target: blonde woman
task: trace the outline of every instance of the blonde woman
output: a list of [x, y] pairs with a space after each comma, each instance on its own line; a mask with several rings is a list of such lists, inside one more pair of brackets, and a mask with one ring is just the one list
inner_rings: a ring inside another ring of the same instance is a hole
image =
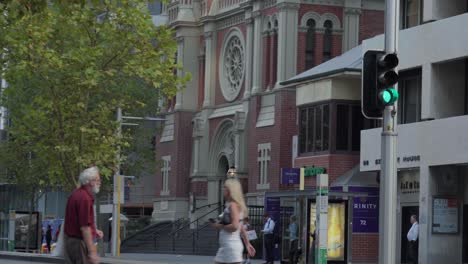
[[219, 222], [212, 223], [212, 226], [220, 230], [219, 235], [219, 248], [215, 258], [215, 263], [220, 264], [233, 264], [235, 263], [240, 264], [243, 260], [242, 254], [243, 250], [243, 245], [241, 239], [241, 234], [250, 256], [255, 256], [255, 250], [248, 239], [247, 234], [244, 228], [242, 228], [243, 224], [243, 219], [249, 214], [245, 203], [241, 185], [237, 179], [227, 179], [224, 184], [223, 193], [226, 203], [223, 214], [230, 213], [231, 222], [228, 224], [219, 223]]

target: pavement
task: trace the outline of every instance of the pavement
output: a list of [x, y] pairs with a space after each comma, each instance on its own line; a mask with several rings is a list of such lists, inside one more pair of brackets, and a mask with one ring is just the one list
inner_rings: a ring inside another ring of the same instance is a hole
[[[142, 254], [124, 253], [118, 258], [108, 256], [102, 257], [100, 263], [103, 264], [177, 264], [201, 264], [214, 263], [214, 256], [179, 255], [159, 254]], [[7, 264], [9, 259], [13, 263], [64, 263], [63, 258], [52, 256], [48, 254], [38, 254], [32, 253], [12, 252], [0, 251], [0, 263], [4, 263]], [[251, 260], [251, 264], [260, 264], [265, 262], [262, 260]]]

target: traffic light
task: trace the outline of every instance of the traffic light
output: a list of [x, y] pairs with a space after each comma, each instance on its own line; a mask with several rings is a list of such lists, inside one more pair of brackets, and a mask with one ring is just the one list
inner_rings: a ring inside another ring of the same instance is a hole
[[362, 113], [368, 118], [381, 118], [384, 110], [386, 106], [394, 104], [399, 96], [397, 91], [394, 86], [398, 81], [398, 75], [395, 69], [399, 61], [397, 55], [393, 53], [386, 54], [384, 51], [369, 50], [364, 54], [362, 72]]

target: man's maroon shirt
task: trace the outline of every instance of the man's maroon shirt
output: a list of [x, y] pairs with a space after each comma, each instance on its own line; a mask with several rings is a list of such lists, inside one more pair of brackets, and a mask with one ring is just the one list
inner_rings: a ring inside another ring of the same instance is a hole
[[96, 237], [96, 230], [94, 220], [94, 211], [93, 207], [94, 199], [93, 195], [84, 187], [82, 187], [75, 189], [68, 199], [66, 208], [65, 223], [64, 231], [67, 236], [72, 237], [79, 238], [83, 238], [80, 228], [87, 226], [91, 227], [93, 237]]

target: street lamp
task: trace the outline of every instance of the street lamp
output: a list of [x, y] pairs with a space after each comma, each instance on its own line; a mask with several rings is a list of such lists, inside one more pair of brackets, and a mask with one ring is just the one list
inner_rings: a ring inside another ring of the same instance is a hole
[[[117, 164], [116, 171], [113, 178], [114, 193], [113, 198], [112, 225], [112, 231], [111, 252], [112, 256], [120, 256], [120, 207], [121, 181], [121, 177], [125, 178], [125, 177], [129, 178], [134, 176], [128, 176], [120, 175], [120, 147], [117, 156], [118, 163]], [[117, 129], [117, 134], [120, 138], [122, 131], [122, 126], [125, 125], [135, 126], [140, 125], [135, 123], [123, 123], [123, 120], [131, 120], [154, 121], [154, 122], [161, 121], [165, 121], [165, 118], [149, 117], [140, 117], [126, 116], [122, 116], [122, 109], [119, 107], [117, 110], [117, 121], [119, 125]]]
[[236, 178], [237, 175], [236, 170], [234, 166], [231, 166], [227, 172], [227, 178]]

